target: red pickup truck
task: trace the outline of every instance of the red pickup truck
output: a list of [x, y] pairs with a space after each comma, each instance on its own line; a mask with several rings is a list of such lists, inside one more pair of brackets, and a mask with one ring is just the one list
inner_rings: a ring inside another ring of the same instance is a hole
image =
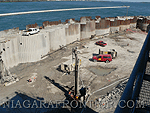
[[110, 63], [108, 62], [112, 61], [112, 56], [109, 54], [101, 54], [97, 56], [93, 56], [93, 58], [92, 58], [94, 62], [99, 61], [103, 61], [107, 63]]
[[98, 45], [103, 46], [103, 47], [107, 45], [108, 44], [102, 41], [98, 41], [97, 43], [96, 41], [96, 45]]

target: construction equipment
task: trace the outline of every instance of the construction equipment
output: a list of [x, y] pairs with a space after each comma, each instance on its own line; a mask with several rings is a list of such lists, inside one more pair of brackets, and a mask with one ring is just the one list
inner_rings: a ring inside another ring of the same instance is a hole
[[74, 70], [74, 67], [71, 63], [70, 65], [66, 64], [61, 64], [60, 67], [61, 71], [63, 71], [65, 73], [71, 74], [69, 73]]
[[117, 56], [117, 51], [116, 53], [115, 49], [111, 49], [107, 51], [101, 51], [99, 48], [99, 54], [111, 54], [111, 55], [114, 60]]
[[[69, 73], [73, 71], [74, 71], [75, 67], [75, 62], [74, 60], [72, 64], [71, 62], [69, 63], [64, 63], [60, 65], [60, 70], [64, 72], [65, 73], [71, 74]], [[79, 61], [79, 67], [81, 64], [81, 58]]]

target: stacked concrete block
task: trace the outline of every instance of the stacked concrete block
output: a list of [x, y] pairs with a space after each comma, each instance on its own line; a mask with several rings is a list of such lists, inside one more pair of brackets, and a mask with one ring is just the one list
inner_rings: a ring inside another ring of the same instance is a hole
[[92, 36], [90, 35], [95, 35], [95, 20], [92, 20], [91, 17], [81, 17], [80, 20], [80, 40], [84, 39], [89, 38]]

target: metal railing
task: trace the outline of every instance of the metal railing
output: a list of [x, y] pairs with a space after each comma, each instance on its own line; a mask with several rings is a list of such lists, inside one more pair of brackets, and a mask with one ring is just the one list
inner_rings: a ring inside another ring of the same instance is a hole
[[136, 101], [138, 98], [142, 84], [144, 75], [145, 75], [145, 73], [147, 62], [149, 59], [150, 42], [150, 30], [146, 38], [142, 48], [141, 50], [138, 58], [131, 74], [129, 78], [128, 82], [124, 91], [116, 108], [115, 113], [134, 113], [136, 106]]

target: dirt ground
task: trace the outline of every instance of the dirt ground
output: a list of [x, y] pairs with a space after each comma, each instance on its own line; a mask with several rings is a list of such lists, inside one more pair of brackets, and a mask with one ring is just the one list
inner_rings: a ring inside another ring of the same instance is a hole
[[[81, 65], [79, 69], [80, 81], [79, 83], [80, 87], [85, 86], [89, 86], [91, 90], [91, 93], [122, 78], [129, 77], [140, 51], [144, 41], [147, 35], [139, 30], [133, 30], [136, 32], [127, 32], [125, 31], [109, 35], [110, 36], [97, 37], [93, 39], [85, 40], [80, 42], [76, 42], [67, 46], [66, 47], [55, 52], [53, 52], [42, 60], [37, 62], [21, 64], [9, 70], [11, 73], [15, 73], [19, 78], [19, 82], [16, 83], [9, 86], [0, 85], [0, 101], [4, 100], [15, 92], [24, 92], [29, 96], [35, 98], [43, 98], [47, 101], [54, 100], [61, 100], [65, 99], [65, 93], [71, 90], [74, 85], [74, 71], [70, 74], [66, 75], [58, 69], [58, 68], [61, 63], [65, 63], [72, 62], [72, 47], [78, 47], [79, 55], [78, 53], [78, 58], [81, 59]], [[113, 49], [117, 50], [117, 58], [113, 59], [111, 63], [99, 62], [95, 62], [91, 61], [93, 54], [98, 54], [100, 48], [103, 51]], [[103, 95], [112, 90], [115, 85], [109, 88], [91, 95], [90, 99], [93, 100], [97, 98], [101, 95]], [[103, 70], [97, 72], [105, 71], [108, 72], [104, 75], [99, 75], [95, 73], [89, 69], [91, 67], [98, 67]], [[101, 40], [107, 43], [107, 46], [103, 47], [96, 45], [95, 46], [95, 42]], [[34, 76], [37, 76], [34, 82], [30, 83], [26, 80], [28, 80]]]

